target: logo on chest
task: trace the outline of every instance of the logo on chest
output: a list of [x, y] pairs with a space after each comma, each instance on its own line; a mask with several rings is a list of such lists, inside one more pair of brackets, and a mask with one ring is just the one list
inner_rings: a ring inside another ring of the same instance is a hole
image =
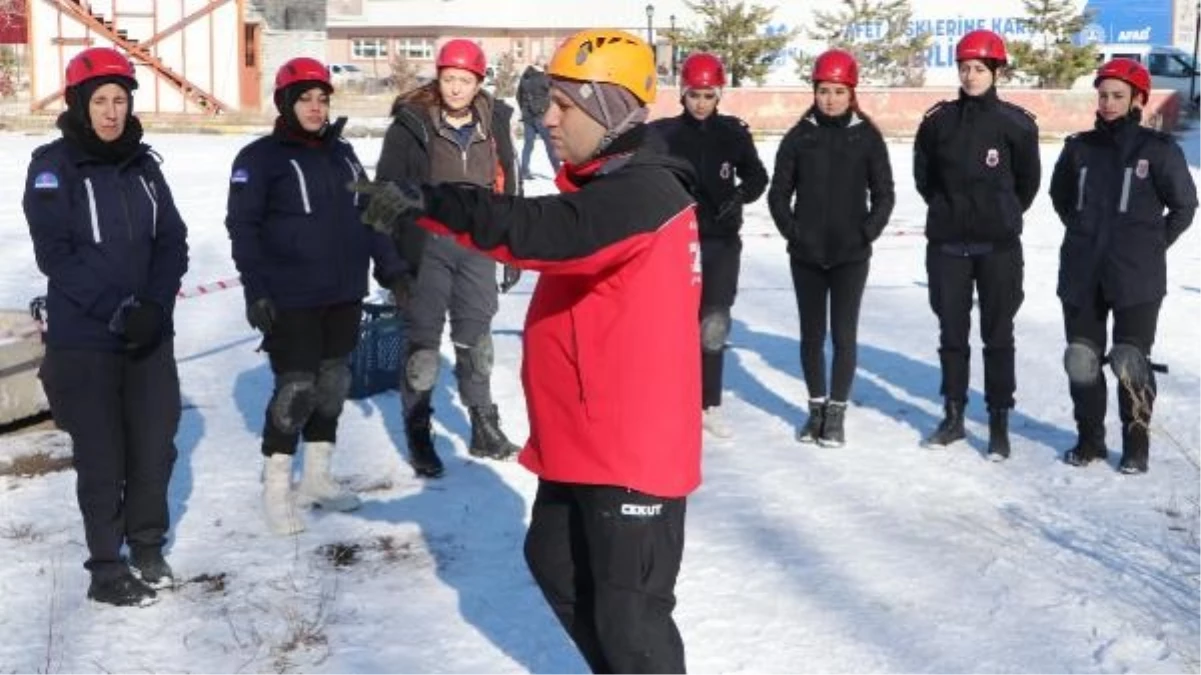
[[997, 167], [1000, 162], [1000, 158], [999, 151], [995, 148], [989, 148], [987, 151], [984, 162], [987, 167], [993, 168]]
[[1138, 178], [1143, 179], [1147, 178], [1149, 171], [1149, 161], [1145, 159], [1138, 159], [1135, 170], [1135, 174]]
[[732, 172], [732, 168], [730, 162], [722, 162], [720, 169], [719, 174], [722, 180], [726, 180], [727, 181], [731, 179]]

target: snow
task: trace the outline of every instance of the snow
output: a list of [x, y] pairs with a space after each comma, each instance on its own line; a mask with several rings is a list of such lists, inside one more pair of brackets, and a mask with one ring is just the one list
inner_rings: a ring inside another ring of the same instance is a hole
[[[909, 144], [891, 144], [899, 206], [876, 250], [861, 317], [859, 367], [843, 449], [804, 447], [792, 439], [807, 407], [799, 366], [796, 312], [784, 250], [761, 200], [748, 211], [741, 285], [727, 366], [725, 417], [736, 437], [705, 443], [704, 483], [691, 500], [677, 614], [692, 670], [702, 672], [1197, 672], [1199, 635], [1198, 475], [1201, 309], [1197, 229], [1190, 230], [1169, 253], [1169, 287], [1154, 355], [1172, 368], [1160, 381], [1149, 475], [1126, 477], [1110, 463], [1076, 470], [1058, 460], [1075, 439], [1066, 379], [1061, 369], [1062, 323], [1054, 290], [1061, 230], [1043, 190], [1026, 220], [1026, 300], [1017, 319], [1018, 407], [1013, 416], [1013, 459], [997, 465], [982, 457], [987, 430], [977, 343], [966, 441], [939, 452], [918, 447], [939, 418], [937, 326], [926, 299], [922, 203], [912, 187]], [[402, 459], [403, 437], [395, 392], [346, 406], [334, 473], [364, 493], [365, 506], [353, 514], [312, 514], [308, 531], [292, 538], [269, 535], [260, 514], [258, 434], [271, 377], [235, 290], [180, 302], [176, 350], [185, 402], [170, 498], [174, 525], [168, 559], [185, 582], [149, 609], [117, 609], [86, 602], [85, 546], [70, 471], [32, 478], [0, 477], [0, 671], [582, 672], [586, 669], [526, 571], [520, 550], [536, 480], [517, 464], [477, 461], [466, 454], [469, 423], [446, 369], [435, 399], [437, 446], [449, 465], [442, 481], [418, 481]], [[190, 286], [234, 276], [223, 220], [226, 171], [246, 136], [151, 136], [191, 234]], [[43, 288], [18, 206], [29, 151], [51, 137], [8, 135], [2, 139], [12, 160], [0, 167], [0, 236], [0, 306], [21, 308]], [[533, 280], [530, 275], [499, 304], [494, 388], [507, 432], [519, 440], [528, 432], [518, 377], [521, 326]], [[61, 433], [41, 431], [0, 437], [0, 459], [64, 446]], [[380, 139], [353, 140], [368, 165], [378, 157]], [[1115, 402], [1111, 399], [1108, 443], [1120, 448]], [[330, 545], [354, 552], [350, 565], [333, 565]], [[1197, 174], [1196, 130], [1181, 137]], [[1056, 144], [1042, 147], [1046, 175], [1060, 148]], [[765, 140], [759, 150], [770, 165], [778, 141]], [[553, 189], [544, 178], [531, 191]]]

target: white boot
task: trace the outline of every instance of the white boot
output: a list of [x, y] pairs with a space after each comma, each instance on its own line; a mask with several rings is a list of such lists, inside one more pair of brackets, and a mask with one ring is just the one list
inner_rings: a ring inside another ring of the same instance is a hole
[[703, 418], [702, 422], [704, 430], [717, 438], [724, 439], [728, 439], [733, 437], [733, 431], [725, 422], [721, 414], [719, 405], [703, 409]]
[[318, 506], [324, 509], [335, 511], [351, 511], [360, 507], [361, 501], [354, 493], [344, 488], [333, 479], [330, 472], [331, 458], [334, 447], [330, 442], [306, 442], [303, 474], [298, 489], [300, 503]]
[[291, 486], [291, 477], [293, 456], [285, 454], [272, 454], [266, 458], [264, 470], [263, 484], [264, 512], [268, 526], [275, 534], [288, 535], [303, 531], [305, 527], [299, 513]]

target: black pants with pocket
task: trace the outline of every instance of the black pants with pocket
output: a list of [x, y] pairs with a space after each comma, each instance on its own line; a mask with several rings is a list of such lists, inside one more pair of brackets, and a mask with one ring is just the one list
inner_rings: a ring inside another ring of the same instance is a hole
[[[820, 399], [828, 394], [832, 400], [846, 402], [850, 394], [857, 363], [857, 333], [861, 303], [870, 267], [869, 260], [850, 262], [830, 267], [822, 267], [792, 259], [790, 265], [800, 321], [800, 359], [810, 399]], [[828, 327], [833, 346], [832, 372], [828, 389], [825, 353], [824, 353]]]
[[1024, 265], [1021, 244], [1012, 245], [976, 255], [956, 255], [945, 252], [938, 244], [929, 244], [926, 259], [930, 304], [939, 321], [940, 329], [941, 394], [945, 399], [966, 401], [969, 387], [971, 315], [974, 295], [978, 295], [980, 316], [980, 332], [983, 344], [985, 402], [989, 409], [1009, 409], [1013, 407], [1016, 388], [1014, 324], [1016, 315], [1024, 299], [1023, 283]]
[[97, 580], [109, 580], [128, 572], [120, 553], [123, 544], [149, 549], [163, 547], [169, 526], [167, 491], [177, 453], [174, 441], [181, 415], [181, 394], [172, 341], [166, 340], [146, 356], [137, 359], [125, 354], [100, 351], [48, 348], [39, 374], [56, 424], [71, 436], [78, 503], [82, 514], [89, 558], [85, 566]]
[[362, 301], [353, 301], [335, 305], [311, 308], [280, 309], [269, 335], [263, 340], [263, 348], [268, 354], [271, 369], [276, 379], [275, 393], [265, 415], [262, 445], [262, 454], [295, 454], [299, 436], [310, 442], [336, 442], [338, 415], [324, 414], [319, 406], [312, 410], [299, 433], [281, 429], [272, 413], [271, 407], [284, 379], [299, 373], [311, 374], [315, 382], [323, 361], [348, 358], [357, 343], [362, 315]]
[[683, 641], [671, 616], [676, 603], [674, 591], [683, 553], [686, 498], [663, 499], [620, 487], [570, 484], [540, 480], [532, 511], [530, 527], [525, 541], [525, 557], [535, 579], [551, 607], [593, 671], [597, 673], [682, 673], [685, 669]]

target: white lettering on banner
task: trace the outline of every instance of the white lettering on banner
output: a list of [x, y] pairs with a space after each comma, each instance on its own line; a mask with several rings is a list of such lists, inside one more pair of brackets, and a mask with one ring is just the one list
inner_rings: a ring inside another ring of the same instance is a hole
[[652, 517], [660, 515], [662, 510], [662, 504], [645, 505], [637, 504], [621, 504], [621, 514], [626, 516], [647, 517]]
[[1151, 35], [1151, 27], [1147, 26], [1143, 28], [1132, 30], [1123, 30], [1118, 33], [1118, 42], [1145, 42], [1150, 41]]

